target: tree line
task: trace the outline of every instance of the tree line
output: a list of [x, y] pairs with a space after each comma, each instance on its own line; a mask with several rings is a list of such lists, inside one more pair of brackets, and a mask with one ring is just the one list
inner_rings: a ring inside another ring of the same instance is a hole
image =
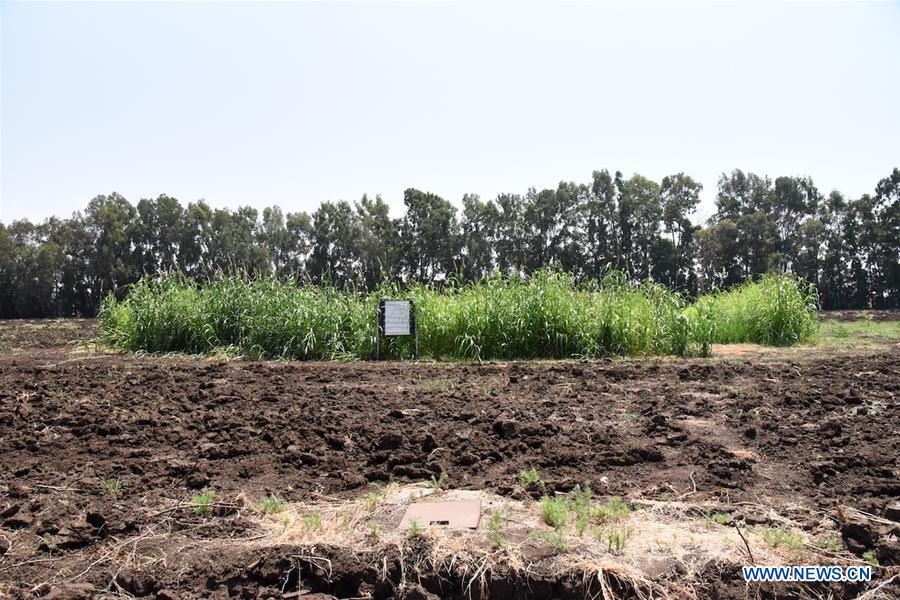
[[416, 281], [474, 280], [495, 272], [522, 276], [545, 266], [565, 270], [580, 279], [600, 278], [609, 268], [624, 271], [635, 280], [651, 279], [691, 296], [716, 288], [727, 288], [767, 272], [790, 272], [816, 284], [824, 308], [900, 307], [900, 168], [876, 184], [874, 192], [852, 200], [835, 190], [824, 196], [809, 177], [782, 176], [774, 179], [736, 170], [719, 177], [715, 212], [704, 226], [693, 225], [690, 216], [698, 205], [702, 186], [683, 172], [656, 181], [636, 174], [627, 179], [619, 172], [595, 171], [589, 183], [562, 182], [554, 189], [530, 189], [524, 194], [502, 194], [486, 201], [475, 195], [464, 195], [461, 210], [439, 195], [414, 189], [404, 191], [405, 214], [393, 219], [382, 197], [322, 203], [312, 214], [268, 208], [213, 209], [202, 200], [184, 205], [167, 194], [133, 204], [117, 193], [97, 196], [69, 219], [50, 218], [39, 224], [22, 219], [0, 227], [0, 317], [91, 316], [108, 293], [120, 294], [143, 275], [174, 269], [196, 279], [236, 270], [252, 274], [292, 274], [313, 282], [370, 289], [383, 280]]

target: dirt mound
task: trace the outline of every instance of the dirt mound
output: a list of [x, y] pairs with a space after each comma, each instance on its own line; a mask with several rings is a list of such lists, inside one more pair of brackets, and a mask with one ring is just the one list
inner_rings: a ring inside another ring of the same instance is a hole
[[[860, 354], [771, 356], [752, 360], [639, 360], [551, 363], [466, 364], [282, 363], [61, 354], [60, 344], [97, 335], [91, 324], [80, 323], [43, 351], [43, 328], [0, 326], [19, 349], [0, 359], [0, 579], [15, 598], [42, 583], [89, 583], [103, 590], [121, 588], [136, 596], [194, 590], [199, 580], [207, 591], [261, 598], [274, 584], [269, 576], [247, 576], [246, 583], [229, 583], [253, 560], [226, 552], [185, 561], [187, 572], [167, 570], [169, 579], [147, 586], [116, 571], [130, 547], [105, 555], [112, 542], [140, 536], [144, 551], [213, 538], [252, 537], [256, 529], [228, 507], [240, 493], [252, 498], [275, 492], [291, 502], [326, 496], [339, 499], [362, 494], [371, 483], [420, 481], [446, 472], [450, 488], [491, 489], [502, 495], [515, 495], [520, 470], [539, 469], [548, 491], [566, 491], [587, 480], [599, 494], [656, 499], [678, 496], [727, 504], [747, 523], [772, 523], [769, 507], [813, 531], [843, 503], [883, 518], [888, 504], [898, 497], [900, 355], [887, 349]], [[215, 491], [217, 517], [211, 520], [182, 509], [159, 530], [160, 512], [205, 490]], [[875, 545], [856, 549], [894, 556], [881, 547], [897, 539], [886, 533]], [[359, 557], [346, 560], [351, 579], [368, 582], [371, 574], [355, 575]], [[267, 559], [283, 578], [283, 555], [273, 548]], [[342, 587], [332, 583], [317, 590], [347, 597]], [[103, 557], [85, 576], [78, 574]], [[716, 574], [717, 585], [731, 585]]]

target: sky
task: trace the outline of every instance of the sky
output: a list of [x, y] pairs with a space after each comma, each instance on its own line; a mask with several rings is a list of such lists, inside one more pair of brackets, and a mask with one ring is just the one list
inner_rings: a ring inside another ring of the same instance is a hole
[[0, 222], [72, 215], [96, 195], [117, 191], [133, 202], [165, 193], [186, 203], [204, 198], [213, 207], [280, 205], [285, 211], [313, 211], [324, 200], [353, 200], [378, 194], [401, 216], [403, 189], [413, 187], [437, 193], [459, 205], [464, 192], [489, 197], [555, 186], [561, 181], [590, 182], [592, 171], [604, 168], [656, 178], [683, 171], [705, 185], [697, 221], [712, 213], [718, 175], [735, 168], [767, 175], [809, 175], [824, 194], [835, 188], [854, 198], [868, 192], [900, 162], [900, 3], [544, 4], [493, 3], [74, 3], [0, 2]]

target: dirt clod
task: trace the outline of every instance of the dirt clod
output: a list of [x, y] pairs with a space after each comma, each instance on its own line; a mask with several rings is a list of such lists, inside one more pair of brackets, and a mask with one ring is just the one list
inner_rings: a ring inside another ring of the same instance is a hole
[[96, 590], [93, 585], [85, 583], [64, 583], [53, 586], [47, 594], [43, 596], [44, 600], [86, 600], [95, 596]]

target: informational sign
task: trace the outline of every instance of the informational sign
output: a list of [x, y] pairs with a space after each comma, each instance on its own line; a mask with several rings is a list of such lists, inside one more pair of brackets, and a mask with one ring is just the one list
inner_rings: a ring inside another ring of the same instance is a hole
[[390, 337], [409, 336], [414, 337], [414, 347], [415, 357], [418, 358], [419, 354], [415, 306], [413, 300], [399, 300], [381, 299], [378, 306], [377, 319], [376, 349], [375, 354], [376, 361], [381, 358], [382, 338]]
[[411, 318], [410, 301], [402, 300], [386, 300], [384, 303], [384, 322], [383, 335], [388, 336], [406, 336], [411, 335]]

